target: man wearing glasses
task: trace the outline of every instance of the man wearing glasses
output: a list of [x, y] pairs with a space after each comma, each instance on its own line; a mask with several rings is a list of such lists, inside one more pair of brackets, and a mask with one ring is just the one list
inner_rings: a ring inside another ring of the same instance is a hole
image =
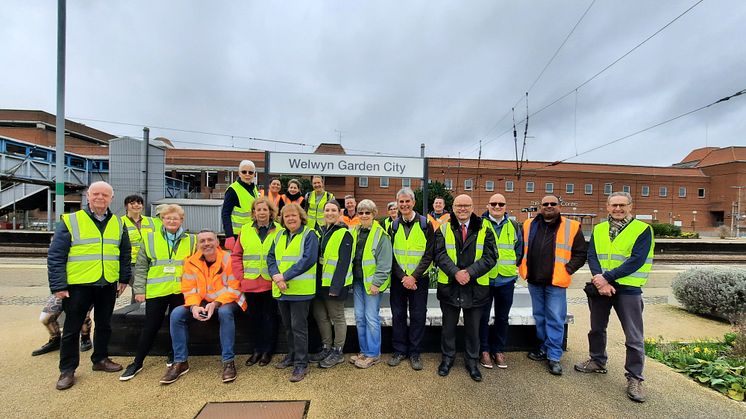
[[256, 170], [255, 165], [251, 160], [244, 160], [240, 162], [238, 171], [239, 179], [232, 183], [227, 189], [225, 193], [221, 216], [226, 239], [225, 244], [226, 249], [231, 249], [234, 247], [236, 238], [243, 225], [251, 221], [251, 209], [253, 201], [260, 195], [254, 182]]
[[536, 329], [537, 337], [541, 343], [540, 347], [528, 353], [530, 359], [538, 361], [548, 361], [549, 372], [554, 375], [562, 375], [562, 367], [560, 362], [563, 352], [564, 326], [566, 321], [567, 307], [566, 290], [571, 282], [571, 275], [585, 264], [587, 247], [579, 222], [560, 216], [559, 199], [553, 195], [547, 195], [542, 199], [539, 216], [525, 221], [523, 225], [524, 249], [524, 257], [519, 267], [519, 273], [528, 283]]

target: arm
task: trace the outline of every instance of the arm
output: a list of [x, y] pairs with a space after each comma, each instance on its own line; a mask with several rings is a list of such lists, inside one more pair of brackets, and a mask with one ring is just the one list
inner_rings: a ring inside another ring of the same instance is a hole
[[318, 250], [319, 246], [318, 242], [318, 238], [316, 234], [311, 232], [306, 235], [302, 259], [294, 264], [283, 274], [285, 281], [291, 280], [295, 277], [302, 274], [318, 263]]
[[455, 263], [448, 257], [445, 247], [445, 239], [440, 229], [438, 229], [435, 234], [435, 260], [438, 266], [448, 277], [450, 279], [454, 278], [459, 269]]
[[595, 235], [591, 234], [587, 254], [587, 260], [592, 277], [593, 276], [603, 273], [602, 269], [598, 260], [597, 251], [596, 253], [594, 242], [594, 236]]
[[432, 223], [428, 222], [427, 227], [425, 232], [426, 236], [426, 247], [425, 252], [422, 257], [416, 268], [411, 275], [418, 280], [428, 273], [430, 264], [433, 262], [434, 254], [435, 230]]
[[[399, 263], [396, 260], [396, 256], [392, 254], [392, 261], [391, 272], [392, 280], [401, 281], [405, 274]], [[389, 236], [391, 239], [390, 241], [393, 245], [394, 239], [393, 224], [392, 222], [392, 226], [389, 230]], [[400, 224], [398, 228], [404, 228]]]
[[[271, 277], [280, 273], [277, 264], [275, 254], [275, 245], [274, 241], [271, 245], [267, 258], [268, 271]], [[284, 231], [281, 231], [277, 234], [284, 234]]]
[[231, 220], [231, 214], [235, 206], [239, 205], [238, 197], [235, 192], [232, 188], [228, 188], [224, 195], [224, 200], [223, 205], [221, 211], [221, 217], [223, 228], [226, 238], [234, 236], [234, 233]]
[[135, 267], [134, 276], [132, 284], [132, 287], [136, 295], [146, 295], [146, 282], [148, 270], [150, 265], [150, 261], [147, 257], [145, 246], [142, 246], [138, 252]]
[[71, 236], [64, 222], [60, 221], [57, 225], [53, 238], [48, 251], [48, 279], [50, 290], [53, 293], [66, 290], [68, 286], [67, 281], [66, 267], [67, 259], [71, 246]]
[[516, 266], [519, 266], [522, 260], [523, 256], [524, 246], [523, 233], [522, 228], [520, 224], [511, 220], [507, 221], [513, 223], [514, 228], [516, 232], [516, 242], [514, 248], [516, 255]]
[[353, 242], [352, 235], [348, 232], [346, 232], [339, 247], [338, 258], [338, 262], [334, 272], [329, 290], [329, 294], [334, 296], [339, 295], [344, 285], [348, 270], [349, 267], [352, 262], [352, 250]]
[[186, 307], [197, 306], [201, 303], [202, 299], [199, 293], [198, 282], [198, 274], [199, 276], [198, 268], [191, 263], [189, 263], [189, 258], [187, 258], [184, 263], [184, 267], [181, 282], [181, 289], [184, 296]]
[[217, 303], [215, 309], [219, 308], [223, 304], [229, 304], [233, 302], [237, 302], [241, 295], [240, 286], [240, 280], [236, 278], [233, 274], [231, 263], [222, 266], [223, 272], [227, 277], [228, 286], [224, 287], [225, 292], [218, 296], [215, 301]]
[[630, 257], [618, 267], [609, 271], [603, 273], [604, 278], [609, 282], [613, 282], [620, 278], [630, 275], [640, 269], [646, 262], [652, 241], [652, 237], [651, 228], [647, 228], [637, 239], [633, 247]]
[[388, 279], [391, 271], [393, 252], [391, 242], [388, 240], [380, 240], [377, 247], [375, 255], [376, 263], [376, 270], [373, 278], [371, 282], [372, 286], [379, 287]]
[[242, 246], [240, 242], [240, 233], [239, 236], [236, 240], [235, 244], [231, 252], [231, 265], [232, 271], [236, 277], [240, 280], [244, 278], [243, 271], [243, 250]]
[[482, 257], [474, 261], [470, 266], [465, 269], [469, 274], [471, 279], [475, 279], [486, 274], [495, 266], [496, 262], [495, 239], [492, 231], [488, 229], [486, 232], [485, 240]]
[[572, 245], [570, 261], [565, 266], [566, 271], [570, 274], [573, 274], [585, 264], [587, 257], [587, 244], [581, 229], [578, 229]]
[[126, 285], [130, 283], [132, 274], [131, 267], [132, 248], [128, 232], [126, 226], [123, 224], [123, 232], [120, 241], [119, 252], [120, 250], [119, 259], [119, 285], [123, 284]]

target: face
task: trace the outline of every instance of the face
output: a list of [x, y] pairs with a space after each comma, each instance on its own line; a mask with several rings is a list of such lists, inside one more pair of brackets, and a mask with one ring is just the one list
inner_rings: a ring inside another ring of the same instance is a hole
[[409, 217], [412, 215], [413, 209], [415, 202], [413, 198], [406, 194], [402, 194], [397, 197], [399, 212], [405, 217]]
[[127, 214], [130, 215], [139, 216], [142, 212], [143, 208], [143, 204], [142, 203], [137, 201], [134, 201], [127, 204], [126, 207]]
[[269, 186], [270, 191], [276, 194], [277, 192], [278, 194], [281, 188], [281, 182], [278, 180], [272, 180]]
[[438, 214], [442, 213], [445, 207], [445, 204], [444, 199], [440, 198], [436, 198], [433, 203], [433, 207], [434, 211]]
[[207, 258], [213, 258], [216, 256], [218, 241], [217, 237], [214, 233], [210, 232], [203, 232], [198, 235], [198, 250]]
[[288, 192], [293, 195], [298, 193], [300, 191], [298, 187], [295, 183], [289, 183], [288, 186]]
[[239, 168], [239, 172], [238, 173], [241, 180], [245, 183], [253, 183], [254, 179], [255, 170], [254, 166], [246, 165]]
[[293, 232], [297, 230], [301, 227], [301, 221], [300, 216], [298, 212], [293, 210], [287, 210], [283, 212], [283, 221], [285, 226], [289, 231]]
[[610, 216], [615, 220], [621, 221], [631, 214], [632, 204], [628, 202], [627, 198], [623, 196], [614, 196], [609, 199], [607, 205], [607, 210]]
[[323, 191], [324, 185], [323, 186], [323, 181], [319, 178], [313, 178], [312, 180], [312, 184], [314, 191], [320, 192]]
[[506, 209], [506, 202], [505, 197], [501, 194], [494, 194], [490, 199], [488, 203], [487, 208], [489, 212], [492, 217], [498, 220], [504, 216]]
[[176, 212], [170, 212], [168, 213], [160, 214], [160, 217], [163, 222], [164, 227], [168, 232], [173, 233], [179, 230], [179, 229], [183, 223], [183, 218]]
[[472, 199], [467, 195], [459, 195], [454, 199], [453, 206], [453, 210], [455, 214], [458, 221], [463, 222], [467, 221], [471, 217], [473, 204], [472, 203]]
[[105, 212], [111, 203], [113, 198], [113, 189], [108, 185], [98, 183], [100, 184], [95, 184], [90, 187], [87, 192], [87, 197], [89, 205], [94, 212], [103, 213]]
[[340, 215], [340, 209], [335, 205], [331, 204], [327, 204], [324, 208], [324, 220], [327, 225], [332, 225], [337, 223]]
[[345, 202], [345, 208], [349, 214], [354, 214], [355, 212], [356, 206], [357, 204], [355, 199], [346, 199]]
[[542, 199], [541, 204], [540, 213], [546, 221], [553, 220], [557, 218], [560, 214], [559, 203], [557, 197], [551, 196], [547, 196]]
[[375, 215], [372, 211], [365, 209], [367, 210], [362, 210], [357, 213], [360, 219], [361, 224], [363, 227], [370, 228], [374, 219]]
[[397, 218], [398, 214], [398, 211], [396, 207], [391, 207], [393, 208], [388, 209], [387, 213], [390, 218], [393, 219]]
[[253, 213], [255, 218], [259, 223], [264, 224], [268, 223], [270, 216], [270, 212], [269, 208], [267, 204], [263, 202], [256, 204], [254, 208]]

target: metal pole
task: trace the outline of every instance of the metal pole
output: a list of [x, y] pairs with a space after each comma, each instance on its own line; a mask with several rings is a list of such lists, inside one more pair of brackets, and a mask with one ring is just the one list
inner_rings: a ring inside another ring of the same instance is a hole
[[47, 207], [47, 227], [48, 231], [53, 231], [54, 225], [53, 226], [52, 213], [52, 192], [50, 187], [46, 187]]
[[271, 170], [269, 162], [270, 156], [270, 152], [266, 150], [265, 149], [264, 160], [264, 184], [265, 196], [268, 196], [269, 191], [270, 177], [270, 170]]
[[56, 122], [56, 157], [55, 180], [55, 221], [59, 223], [64, 212], [64, 176], [65, 144], [65, 68], [66, 26], [66, 0], [58, 0], [57, 74], [57, 99]]
[[144, 175], [143, 202], [144, 200], [143, 208], [146, 209], [150, 207], [148, 201], [149, 179], [148, 175], [149, 171], [149, 128], [144, 126], [143, 131], [143, 141], [145, 166]]
[[429, 176], [428, 165], [428, 160], [425, 156], [425, 144], [421, 142], [420, 149], [421, 153], [420, 154], [421, 158], [423, 158], [423, 168], [422, 189], [423, 193], [422, 194], [423, 204], [422, 206], [423, 210], [422, 215], [428, 215], [428, 193], [429, 187], [428, 180]]
[[740, 238], [740, 229], [741, 207], [741, 189], [744, 188], [739, 186], [738, 189], [738, 194], [737, 209], [736, 214], [737, 212], [736, 221], [736, 238]]

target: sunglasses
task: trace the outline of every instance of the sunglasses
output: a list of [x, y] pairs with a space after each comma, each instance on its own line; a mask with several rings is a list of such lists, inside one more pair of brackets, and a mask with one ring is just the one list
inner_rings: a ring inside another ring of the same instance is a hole
[[243, 174], [253, 175], [255, 173], [254, 171], [242, 170], [241, 169], [240, 173]]
[[494, 208], [495, 207], [500, 206], [498, 207], [503, 207], [507, 204], [504, 202], [490, 202], [489, 205]]
[[372, 212], [368, 211], [358, 211], [358, 214], [363, 215], [372, 215]]
[[548, 207], [551, 206], [553, 207], [558, 205], [558, 203], [556, 202], [547, 202], [540, 204], [544, 207]]

